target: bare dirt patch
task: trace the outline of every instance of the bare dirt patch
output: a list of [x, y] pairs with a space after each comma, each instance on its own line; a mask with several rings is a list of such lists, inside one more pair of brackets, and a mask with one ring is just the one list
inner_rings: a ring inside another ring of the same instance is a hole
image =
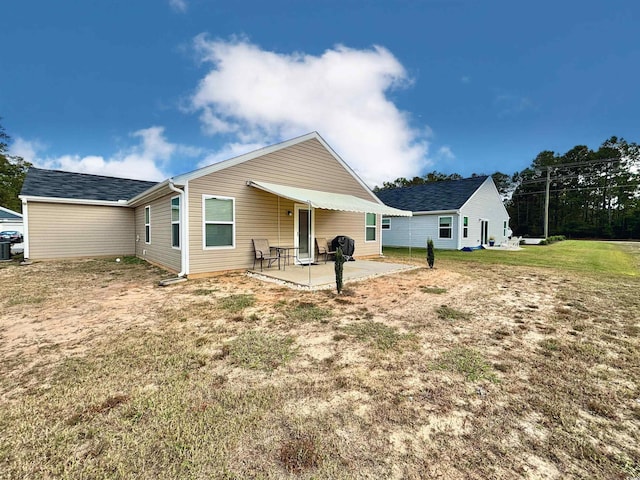
[[347, 285], [343, 293], [296, 291], [236, 274], [158, 288], [161, 271], [139, 262], [124, 265], [104, 260], [44, 263], [0, 269], [3, 296], [0, 303], [0, 427], [7, 434], [0, 450], [0, 478], [110, 476], [135, 476], [141, 478], [521, 478], [630, 478], [640, 475], [640, 328], [637, 278], [591, 278], [547, 269], [472, 265], [449, 262]]

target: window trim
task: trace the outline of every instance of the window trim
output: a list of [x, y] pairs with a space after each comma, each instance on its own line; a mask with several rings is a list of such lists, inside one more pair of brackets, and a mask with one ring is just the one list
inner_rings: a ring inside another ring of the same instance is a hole
[[[438, 239], [442, 239], [449, 240], [453, 239], [453, 216], [451, 215], [445, 215], [441, 216], [438, 216]], [[442, 218], [446, 218], [450, 219], [450, 222], [448, 227], [442, 227], [440, 222]], [[442, 230], [443, 228], [447, 228], [450, 232], [450, 236], [446, 237], [441, 236]]]
[[463, 238], [468, 238], [468, 234], [469, 218], [468, 216], [463, 216]]
[[391, 219], [387, 217], [383, 217], [381, 220], [381, 230], [390, 230], [391, 224]]
[[[235, 197], [231, 197], [209, 194], [202, 194], [202, 246], [203, 250], [215, 250], [236, 249], [236, 212], [235, 214], [236, 201]], [[232, 213], [233, 219], [232, 221], [216, 222], [206, 222], [206, 199], [232, 200]], [[206, 246], [206, 224], [222, 225], [223, 224], [232, 225], [232, 245], [214, 246]]]
[[[177, 250], [181, 250], [181, 232], [182, 228], [181, 223], [181, 212], [182, 206], [180, 200], [181, 195], [171, 196], [170, 203], [170, 212], [171, 234], [171, 247]], [[178, 198], [178, 203], [177, 207], [178, 213], [178, 220], [176, 221], [173, 220], [173, 215], [174, 207], [173, 200]], [[174, 225], [178, 224], [177, 247], [174, 243]]]
[[[377, 214], [370, 212], [366, 213], [365, 214], [365, 243], [372, 243], [377, 241], [377, 224], [378, 226], [377, 218]], [[372, 229], [374, 233], [374, 237], [373, 240], [367, 240], [367, 232], [371, 229]], [[373, 215], [374, 220], [374, 224], [373, 225], [369, 225], [368, 223], [368, 219], [369, 215]]]
[[145, 244], [151, 244], [151, 205], [146, 205], [144, 211], [145, 236]]

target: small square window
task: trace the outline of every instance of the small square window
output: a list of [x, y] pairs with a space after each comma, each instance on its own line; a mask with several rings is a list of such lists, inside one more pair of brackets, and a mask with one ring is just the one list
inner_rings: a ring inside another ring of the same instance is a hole
[[234, 198], [207, 196], [203, 196], [204, 236], [204, 247], [235, 247], [235, 204]]
[[171, 198], [171, 223], [172, 247], [176, 248], [180, 248], [180, 197], [176, 196]]
[[448, 239], [452, 238], [452, 226], [453, 224], [451, 215], [444, 217], [439, 217], [439, 238], [444, 239]]
[[145, 206], [145, 243], [150, 244], [151, 242], [151, 231], [150, 206]]
[[366, 236], [365, 241], [376, 241], [376, 221], [377, 215], [373, 213], [366, 213]]

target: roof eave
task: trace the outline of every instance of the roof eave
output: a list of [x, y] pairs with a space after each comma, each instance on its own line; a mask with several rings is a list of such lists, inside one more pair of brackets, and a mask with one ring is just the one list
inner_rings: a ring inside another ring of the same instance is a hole
[[47, 197], [24, 195], [19, 195], [18, 197], [23, 203], [27, 202], [48, 203], [71, 204], [82, 205], [107, 206], [129, 207], [127, 200], [108, 201], [104, 200], [84, 199], [65, 198], [55, 197]]
[[174, 184], [183, 185], [187, 182], [210, 174], [245, 162], [280, 150], [314, 138], [319, 138], [318, 132], [313, 132], [273, 145], [267, 146], [229, 159], [214, 163], [196, 170], [173, 177]]
[[171, 183], [175, 183], [173, 178], [169, 178], [159, 183], [139, 194], [131, 198], [127, 202], [129, 206], [135, 206], [149, 200], [157, 197], [160, 193], [163, 188], [167, 188], [169, 191], [168, 185]]
[[415, 216], [423, 215], [444, 214], [456, 214], [460, 213], [460, 209], [446, 209], [445, 210], [441, 210], [421, 211], [417, 211], [413, 212], [414, 217]]

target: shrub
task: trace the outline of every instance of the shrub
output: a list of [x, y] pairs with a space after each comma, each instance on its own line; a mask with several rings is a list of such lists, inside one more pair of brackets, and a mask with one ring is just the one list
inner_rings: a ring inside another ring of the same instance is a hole
[[555, 236], [550, 236], [546, 239], [548, 244], [552, 243], [566, 240], [566, 237], [563, 235], [553, 235]]
[[343, 286], [343, 268], [345, 260], [343, 253], [339, 246], [336, 251], [335, 258], [335, 269], [336, 283], [337, 293], [340, 294]]
[[435, 257], [433, 240], [430, 237], [427, 241], [427, 262], [430, 268], [433, 268]]

